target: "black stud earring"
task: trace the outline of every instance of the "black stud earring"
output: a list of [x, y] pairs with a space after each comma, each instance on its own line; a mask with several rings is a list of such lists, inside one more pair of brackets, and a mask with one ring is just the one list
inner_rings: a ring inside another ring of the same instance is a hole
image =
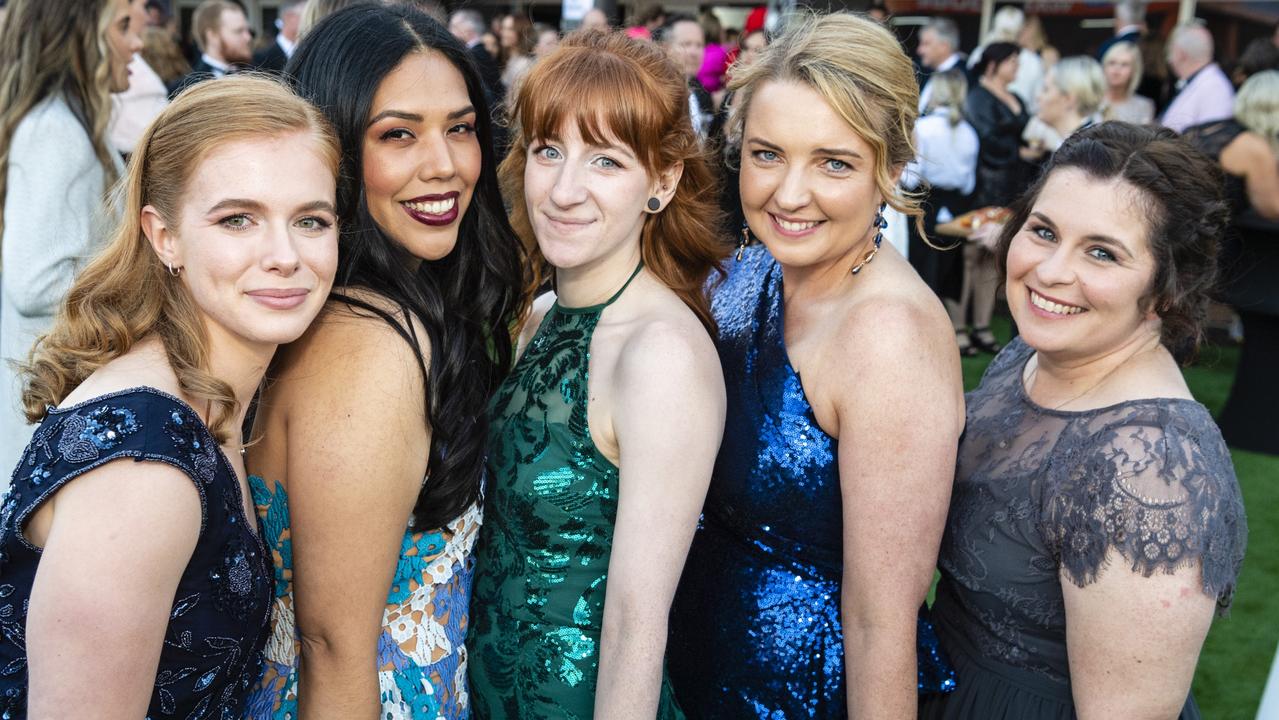
[[661, 208], [661, 204], [658, 198], [654, 197], [650, 197], [648, 200], [646, 205], [648, 210], [652, 212], [656, 212]]

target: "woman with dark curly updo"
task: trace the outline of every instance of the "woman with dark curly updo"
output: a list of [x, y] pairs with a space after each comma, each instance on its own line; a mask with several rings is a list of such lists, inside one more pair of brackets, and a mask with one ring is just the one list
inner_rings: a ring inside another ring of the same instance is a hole
[[1022, 334], [993, 361], [979, 388], [967, 396], [967, 426], [960, 446], [956, 482], [939, 564], [942, 576], [933, 608], [937, 630], [957, 669], [958, 691], [925, 699], [922, 718], [1054, 719], [1102, 717], [1200, 717], [1189, 690], [1198, 655], [1216, 609], [1228, 608], [1242, 560], [1246, 533], [1243, 505], [1229, 454], [1209, 411], [1191, 397], [1177, 363], [1194, 355], [1214, 278], [1217, 249], [1228, 215], [1213, 162], [1168, 130], [1111, 122], [1079, 131], [1062, 145], [1005, 227], [996, 253], [1006, 274], [1008, 304]]

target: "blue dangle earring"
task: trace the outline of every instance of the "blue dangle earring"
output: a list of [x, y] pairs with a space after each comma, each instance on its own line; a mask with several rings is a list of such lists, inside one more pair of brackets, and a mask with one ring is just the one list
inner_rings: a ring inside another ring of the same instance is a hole
[[883, 214], [886, 208], [886, 202], [882, 202], [877, 210], [871, 226], [877, 230], [873, 242], [873, 247], [867, 254], [862, 261], [853, 266], [851, 270], [851, 275], [856, 275], [860, 273], [862, 269], [874, 259], [883, 241], [883, 237], [882, 230], [886, 228], [888, 224]]
[[740, 262], [742, 259], [746, 248], [751, 242], [749, 225], [744, 220], [741, 229], [741, 239], [736, 251], [736, 261]]

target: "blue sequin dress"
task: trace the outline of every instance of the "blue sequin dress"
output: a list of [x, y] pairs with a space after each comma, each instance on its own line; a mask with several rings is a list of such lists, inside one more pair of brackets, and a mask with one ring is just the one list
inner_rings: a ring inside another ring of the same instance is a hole
[[4, 718], [26, 717], [28, 676], [26, 664], [25, 631], [28, 604], [41, 553], [21, 532], [25, 524], [53, 494], [79, 476], [109, 462], [124, 458], [170, 464], [188, 475], [200, 493], [201, 527], [197, 543], [177, 586], [147, 715], [150, 720], [174, 719], [239, 718], [248, 689], [260, 672], [272, 597], [271, 570], [256, 522], [246, 519], [238, 477], [206, 426], [187, 404], [159, 390], [143, 387], [104, 395], [76, 405], [50, 410], [36, 430], [13, 474], [11, 488], [0, 507], [0, 702]]
[[[672, 611], [668, 665], [678, 701], [689, 717], [747, 719], [840, 718], [847, 717], [840, 607], [842, 564], [842, 508], [836, 441], [819, 427], [783, 345], [782, 270], [763, 246], [748, 247], [741, 261], [728, 263], [728, 277], [715, 292], [711, 308], [718, 326], [718, 347], [727, 389], [727, 424], [704, 509], [702, 525], [695, 536]], [[952, 690], [955, 678], [922, 611], [918, 627], [920, 692]]]

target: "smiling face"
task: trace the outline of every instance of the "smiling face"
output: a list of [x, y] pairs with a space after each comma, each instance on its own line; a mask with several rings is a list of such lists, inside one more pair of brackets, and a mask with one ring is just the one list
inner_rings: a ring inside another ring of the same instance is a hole
[[[883, 198], [875, 182], [875, 151], [840, 117], [821, 95], [805, 84], [792, 81], [769, 81], [758, 88], [751, 99], [744, 127], [740, 180], [741, 200], [745, 217], [754, 235], [764, 243], [778, 262], [786, 266], [805, 267], [841, 261], [855, 262], [850, 254], [866, 247], [873, 234], [872, 220]], [[793, 112], [796, 107], [806, 108], [804, 113]]]
[[165, 225], [151, 205], [143, 209], [143, 225], [163, 262], [182, 269], [178, 281], [185, 285], [205, 321], [211, 338], [230, 337], [250, 346], [276, 345], [293, 341], [303, 333], [325, 303], [338, 265], [334, 170], [324, 156], [320, 141], [308, 131], [285, 136], [228, 142], [211, 150], [195, 169], [181, 201], [177, 229]]
[[1007, 255], [1007, 295], [1010, 309], [1022, 336], [1031, 347], [1061, 359], [1099, 357], [1137, 340], [1160, 335], [1160, 322], [1155, 314], [1142, 306], [1151, 285], [1156, 265], [1148, 241], [1148, 224], [1140, 191], [1122, 180], [1098, 180], [1077, 169], [1068, 168], [1055, 171], [1047, 180], [1026, 223], [1013, 238]]
[[410, 54], [383, 79], [373, 99], [371, 115], [363, 140], [363, 182], [369, 213], [381, 229], [419, 259], [436, 260], [448, 255], [457, 243], [460, 222], [469, 206], [481, 168], [481, 151], [475, 130], [476, 115], [462, 75], [442, 54], [429, 51]]
[[656, 185], [630, 148], [614, 139], [601, 146], [591, 145], [583, 139], [574, 121], [568, 121], [560, 133], [561, 137], [531, 142], [528, 147], [524, 177], [525, 199], [529, 218], [541, 252], [550, 264], [561, 269], [588, 270], [621, 258], [637, 257], [639, 240], [645, 215], [645, 202], [656, 193]]
[[140, 52], [142, 48], [141, 32], [145, 25], [144, 0], [111, 0], [108, 4], [108, 12], [112, 13], [106, 32], [106, 44], [109, 54], [108, 59], [110, 91], [114, 93], [124, 92], [129, 86], [129, 65], [135, 53]]

